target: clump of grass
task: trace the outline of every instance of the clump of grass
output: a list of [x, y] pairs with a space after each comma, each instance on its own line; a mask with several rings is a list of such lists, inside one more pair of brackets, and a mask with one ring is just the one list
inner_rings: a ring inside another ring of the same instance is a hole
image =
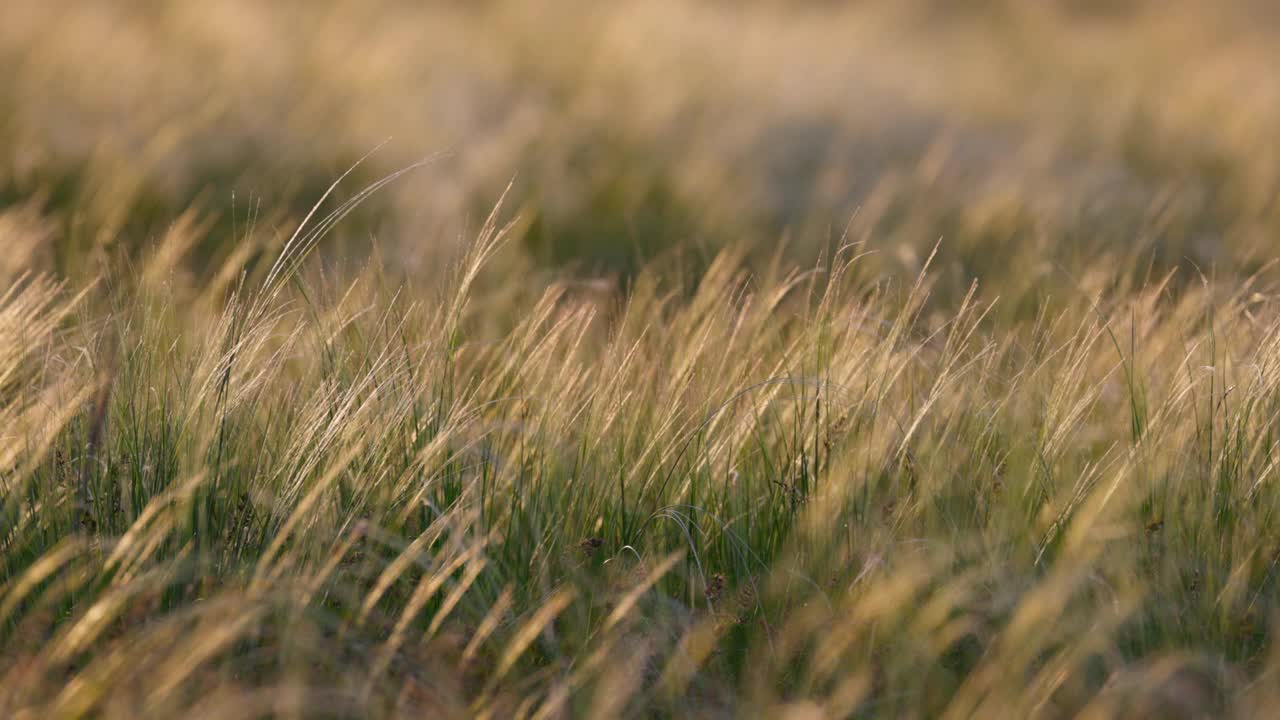
[[866, 280], [859, 245], [844, 245], [810, 272], [750, 273], [741, 254], [720, 254], [689, 292], [657, 269], [642, 270], [611, 306], [551, 284], [535, 302], [513, 308], [483, 280], [511, 243], [496, 210], [438, 288], [397, 287], [374, 262], [350, 281], [337, 281], [306, 259], [330, 221], [314, 212], [266, 270], [215, 295], [163, 296], [167, 268], [189, 241], [170, 237], [151, 268], [76, 292], [37, 274], [19, 280], [0, 302], [0, 379], [4, 398], [0, 704], [8, 714], [54, 715], [596, 715], [823, 711], [830, 716], [1120, 714], [1152, 707], [1193, 714], [1260, 708], [1268, 701], [1275, 552], [1266, 529], [1279, 503], [1272, 487], [1280, 330], [1261, 277], [1226, 292], [1208, 282], [1170, 292], [1170, 280], [1045, 300], [1034, 321], [1010, 320], [972, 288], [949, 313], [928, 312], [933, 269], [904, 285]]

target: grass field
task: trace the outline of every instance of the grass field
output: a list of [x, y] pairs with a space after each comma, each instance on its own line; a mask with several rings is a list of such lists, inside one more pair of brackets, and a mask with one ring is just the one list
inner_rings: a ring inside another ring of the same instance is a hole
[[18, 718], [492, 717], [1085, 718], [1268, 717], [1280, 703], [1280, 269], [1280, 15], [1266, 2], [1022, 0], [862, 2], [280, 0], [197, 3], [13, 0], [0, 13], [0, 324], [0, 716]]

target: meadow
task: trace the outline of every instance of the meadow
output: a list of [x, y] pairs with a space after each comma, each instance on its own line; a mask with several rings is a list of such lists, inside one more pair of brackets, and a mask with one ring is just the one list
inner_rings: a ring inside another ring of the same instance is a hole
[[0, 399], [0, 716], [18, 718], [414, 718], [418, 717], [1143, 718], [1270, 717], [1280, 705], [1280, 341], [1280, 18], [1269, 1], [1019, 0], [873, 2], [665, 0], [133, 2], [13, 0], [0, 6]]

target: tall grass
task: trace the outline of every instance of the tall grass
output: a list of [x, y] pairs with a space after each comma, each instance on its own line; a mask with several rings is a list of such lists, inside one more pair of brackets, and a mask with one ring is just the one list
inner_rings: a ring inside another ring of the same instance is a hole
[[1280, 95], [1270, 91], [1279, 45], [1266, 3], [1078, 2], [713, 3], [691, 1], [225, 3], [14, 3], [1, 8], [0, 136], [0, 717], [132, 717], [1267, 717], [1280, 700], [1276, 626], [1280, 331], [1273, 249], [1280, 226]]
[[561, 283], [516, 306], [486, 279], [512, 231], [494, 212], [440, 287], [399, 287], [373, 263], [348, 284], [307, 268], [307, 224], [254, 282], [245, 274], [221, 296], [165, 297], [166, 274], [151, 266], [75, 292], [39, 274], [14, 277], [0, 307], [4, 501], [1, 706], [14, 717], [157, 716], [673, 715], [1010, 716], [1259, 713], [1273, 701], [1270, 630], [1276, 597], [1273, 483], [1280, 329], [1259, 280], [1225, 290], [1208, 281], [1171, 294], [1169, 281], [1046, 300], [1033, 321], [1008, 323], [972, 290], [950, 313], [927, 312], [933, 270], [906, 284], [868, 281], [859, 245], [844, 245], [808, 272], [747, 273], [738, 254], [720, 254], [690, 291], [659, 266], [640, 273], [626, 295], [603, 300]]

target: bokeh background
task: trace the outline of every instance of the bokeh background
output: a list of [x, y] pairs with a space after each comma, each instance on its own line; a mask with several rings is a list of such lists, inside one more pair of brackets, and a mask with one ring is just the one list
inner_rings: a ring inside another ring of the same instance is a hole
[[184, 250], [182, 268], [198, 286], [252, 235], [255, 254], [267, 257], [338, 175], [377, 147], [338, 193], [345, 200], [369, 182], [427, 156], [436, 159], [369, 199], [326, 240], [323, 255], [337, 267], [375, 247], [390, 270], [428, 276], [479, 225], [511, 181], [507, 208], [520, 218], [518, 260], [523, 271], [578, 275], [619, 285], [639, 263], [678, 253], [693, 264], [730, 244], [766, 260], [779, 250], [806, 263], [842, 239], [866, 244], [865, 272], [916, 274], [939, 238], [939, 299], [979, 278], [986, 290], [1014, 298], [1058, 284], [1089, 285], [1084, 267], [1133, 267], [1145, 274], [1184, 264], [1205, 271], [1251, 273], [1273, 256], [1280, 220], [1280, 10], [1266, 1], [1027, 0], [858, 2], [577, 1], [225, 0], [214, 2], [13, 0], [0, 12], [0, 239], [9, 271], [35, 263], [66, 275], [101, 273], [101, 263], [143, 255], [183, 213], [202, 238]]

